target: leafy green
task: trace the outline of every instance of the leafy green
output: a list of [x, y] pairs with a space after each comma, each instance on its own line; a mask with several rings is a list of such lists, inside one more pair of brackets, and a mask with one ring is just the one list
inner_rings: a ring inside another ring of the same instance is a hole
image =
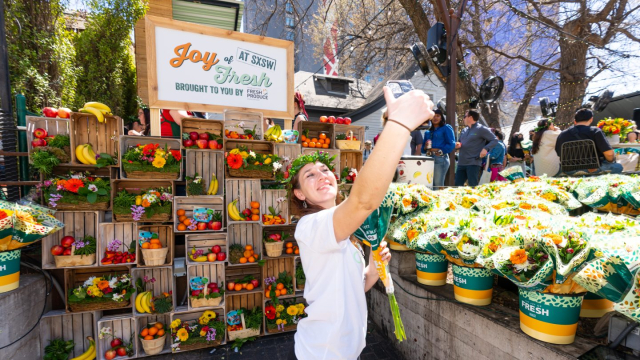
[[[198, 173], [194, 173], [194, 177], [186, 176], [186, 181], [187, 195], [192, 196], [205, 195], [204, 183], [203, 178], [199, 177]], [[200, 180], [197, 183], [196, 180]]]
[[52, 152], [40, 150], [34, 150], [31, 155], [32, 166], [39, 171], [45, 174], [51, 174], [54, 167], [60, 164], [60, 160]]
[[73, 340], [66, 341], [60, 337], [56, 339], [52, 339], [49, 343], [45, 348], [44, 352], [45, 352], [43, 359], [46, 360], [68, 360], [69, 356], [73, 350], [75, 345]]
[[96, 253], [96, 240], [93, 236], [87, 235], [81, 240], [85, 242], [85, 246], [81, 248], [76, 248], [74, 252], [75, 255], [88, 255]]
[[96, 161], [97, 163], [95, 167], [100, 168], [116, 164], [116, 159], [109, 154], [105, 153], [100, 153], [98, 158]]
[[247, 329], [259, 329], [262, 325], [263, 317], [262, 308], [259, 306], [252, 309], [253, 310], [248, 310], [243, 308], [241, 309], [244, 314], [245, 324]]
[[254, 341], [258, 338], [254, 336], [255, 337], [239, 338], [238, 338], [232, 343], [231, 348], [234, 349], [238, 350], [246, 343], [252, 341]]
[[52, 139], [48, 141], [48, 145], [55, 148], [64, 149], [64, 147], [70, 147], [70, 137], [69, 135], [65, 135], [57, 134], [59, 135], [55, 135]]
[[296, 284], [304, 286], [306, 281], [306, 277], [301, 263], [298, 263], [296, 267]]

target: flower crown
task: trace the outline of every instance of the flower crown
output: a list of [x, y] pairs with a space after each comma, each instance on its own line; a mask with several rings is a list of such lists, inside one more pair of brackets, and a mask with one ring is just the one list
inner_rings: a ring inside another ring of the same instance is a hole
[[302, 168], [307, 164], [319, 162], [324, 164], [332, 171], [334, 171], [334, 166], [332, 162], [337, 156], [331, 156], [328, 152], [317, 151], [311, 154], [301, 155], [292, 162], [289, 171], [289, 176], [282, 181], [290, 186], [291, 181]]
[[553, 119], [548, 119], [547, 122], [546, 126], [538, 126], [532, 130], [537, 133], [537, 132], [541, 130], [545, 130], [549, 128], [550, 126], [554, 124], [554, 123]]

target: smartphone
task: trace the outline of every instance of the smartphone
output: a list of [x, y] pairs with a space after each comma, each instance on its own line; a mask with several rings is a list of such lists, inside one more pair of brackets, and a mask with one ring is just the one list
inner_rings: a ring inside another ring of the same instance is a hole
[[393, 93], [393, 94], [396, 99], [403, 95], [403, 94], [411, 91], [415, 89], [414, 88], [412, 84], [409, 80], [391, 80], [386, 83], [386, 86], [390, 88]]

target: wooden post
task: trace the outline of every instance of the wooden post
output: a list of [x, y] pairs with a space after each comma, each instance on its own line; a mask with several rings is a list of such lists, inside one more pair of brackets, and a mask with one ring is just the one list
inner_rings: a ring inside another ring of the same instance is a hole
[[150, 108], [150, 135], [153, 136], [161, 136], [161, 126], [160, 113], [161, 109], [154, 108]]

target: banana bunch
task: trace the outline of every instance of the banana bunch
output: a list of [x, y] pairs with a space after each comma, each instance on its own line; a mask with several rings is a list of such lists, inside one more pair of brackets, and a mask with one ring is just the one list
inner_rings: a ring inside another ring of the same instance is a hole
[[219, 183], [215, 174], [216, 173], [212, 174], [211, 179], [207, 193], [207, 195], [213, 195], [217, 194], [219, 186]]
[[238, 210], [237, 204], [238, 200], [236, 199], [229, 203], [228, 206], [227, 210], [230, 218], [235, 221], [241, 221], [245, 220], [240, 216], [239, 208]]
[[281, 127], [278, 125], [274, 125], [266, 131], [264, 135], [264, 139], [267, 141], [273, 141], [279, 143], [284, 141], [284, 140]]
[[107, 105], [97, 102], [86, 102], [83, 108], [79, 109], [80, 112], [92, 114], [97, 118], [99, 122], [105, 122], [105, 115], [112, 115], [111, 110]]
[[151, 308], [151, 301], [153, 297], [153, 293], [149, 291], [145, 291], [137, 295], [135, 303], [136, 309], [139, 313], [152, 313]]
[[76, 146], [75, 153], [77, 159], [83, 164], [90, 165], [96, 165], [96, 154], [92, 148], [91, 144], [84, 144]]
[[77, 357], [70, 359], [73, 360], [92, 360], [96, 358], [96, 346], [95, 341], [92, 337], [88, 336], [87, 339], [90, 343], [90, 347], [84, 353]]

